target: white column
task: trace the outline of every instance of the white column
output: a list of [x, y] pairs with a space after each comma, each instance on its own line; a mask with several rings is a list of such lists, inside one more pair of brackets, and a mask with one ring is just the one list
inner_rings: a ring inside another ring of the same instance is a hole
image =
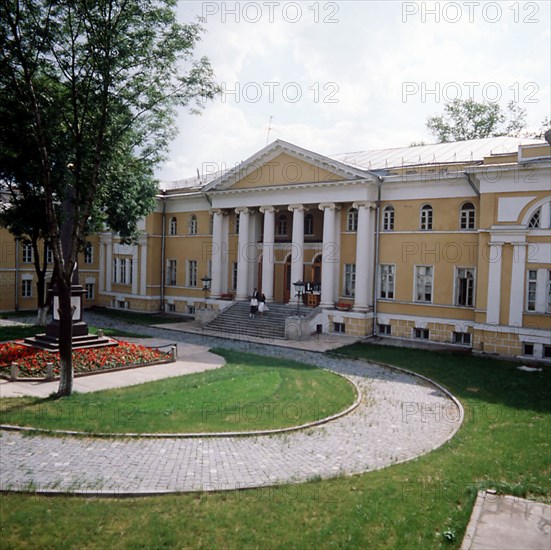
[[299, 280], [303, 281], [304, 261], [304, 206], [300, 204], [293, 204], [288, 207], [289, 211], [293, 212], [292, 243], [291, 271], [291, 289], [295, 288], [292, 285]]
[[489, 245], [489, 251], [488, 258], [489, 264], [488, 281], [487, 304], [487, 308], [486, 323], [499, 324], [500, 318], [501, 281], [502, 253], [503, 242], [491, 242]]
[[333, 308], [335, 300], [334, 290], [335, 286], [335, 262], [337, 250], [337, 246], [335, 242], [335, 228], [336, 206], [334, 203], [321, 203], [318, 208], [324, 212], [323, 227], [322, 271], [321, 294], [320, 307]]
[[551, 202], [546, 202], [548, 203], [543, 204], [540, 211], [540, 228], [547, 229], [551, 228]]
[[145, 235], [139, 238], [140, 250], [140, 269], [139, 273], [140, 283], [140, 295], [146, 296], [147, 292], [147, 266], [148, 244], [147, 236]]
[[370, 242], [369, 234], [371, 211], [371, 203], [366, 201], [352, 203], [353, 207], [358, 210], [358, 222], [356, 240], [356, 268], [355, 289], [354, 310], [361, 312], [368, 312], [368, 291], [370, 283], [368, 275], [369, 259], [372, 255], [372, 251], [369, 246]]
[[99, 291], [102, 292], [105, 290], [106, 267], [105, 252], [105, 244], [102, 237], [100, 237], [99, 248]]
[[526, 257], [526, 252], [527, 242], [516, 243], [516, 242], [512, 244], [514, 248], [513, 255], [509, 309], [509, 326], [522, 326], [524, 298], [524, 288]]
[[248, 272], [248, 259], [250, 210], [247, 208], [236, 208], [235, 211], [239, 216], [238, 256], [236, 300], [246, 300], [252, 292], [252, 289], [249, 289]]
[[274, 248], [275, 244], [275, 209], [271, 206], [264, 206], [259, 209], [264, 215], [263, 249], [262, 256], [262, 291], [265, 295], [267, 301], [273, 301], [273, 297], [275, 256]]
[[223, 220], [224, 212], [219, 209], [213, 211], [213, 228], [211, 252], [212, 270], [211, 279], [212, 277], [210, 297], [213, 298], [220, 298], [222, 291], [223, 247]]
[[113, 264], [112, 249], [112, 242], [110, 238], [106, 244], [106, 289], [109, 293], [112, 288], [112, 268]]
[[137, 295], [138, 293], [138, 246], [134, 245], [132, 248], [131, 264], [132, 282], [132, 289], [131, 291], [132, 295]]

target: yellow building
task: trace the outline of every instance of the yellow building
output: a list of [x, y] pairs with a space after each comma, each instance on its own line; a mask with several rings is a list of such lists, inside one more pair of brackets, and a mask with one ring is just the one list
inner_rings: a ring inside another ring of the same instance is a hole
[[[476, 351], [551, 360], [551, 147], [543, 141], [502, 137], [460, 142], [344, 154], [329, 158], [278, 139], [232, 169], [223, 170], [204, 181], [194, 178], [168, 186], [160, 194], [155, 212], [142, 221], [139, 243], [124, 247], [112, 233], [101, 233], [94, 242], [93, 264], [82, 271], [81, 282], [94, 285], [89, 304], [151, 312], [162, 310], [191, 315], [204, 300], [201, 277], [208, 275], [212, 278], [209, 307], [218, 311], [249, 297], [255, 287], [264, 292], [269, 302], [297, 303], [292, 283], [302, 280], [309, 284], [304, 303], [313, 307], [308, 318], [309, 328], [364, 336], [375, 334], [468, 347]], [[24, 279], [33, 276], [22, 250], [16, 255], [14, 240], [2, 234], [2, 310], [34, 306], [22, 293]]]

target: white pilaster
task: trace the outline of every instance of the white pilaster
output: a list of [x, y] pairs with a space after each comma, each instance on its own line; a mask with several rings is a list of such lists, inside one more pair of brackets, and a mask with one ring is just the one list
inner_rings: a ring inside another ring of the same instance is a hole
[[147, 265], [148, 247], [148, 243], [147, 236], [145, 235], [139, 238], [140, 250], [140, 270], [139, 274], [140, 292], [139, 290], [140, 295], [145, 296], [147, 293]]
[[264, 206], [259, 209], [264, 215], [264, 224], [262, 262], [262, 291], [265, 295], [267, 301], [273, 301], [274, 274], [274, 268], [275, 256], [274, 252], [275, 240], [275, 209], [271, 206]]
[[238, 254], [238, 258], [236, 300], [246, 300], [253, 291], [249, 287], [248, 275], [249, 271], [248, 258], [249, 239], [250, 215], [250, 210], [247, 208], [236, 208], [235, 211], [239, 216]]
[[105, 244], [104, 239], [100, 236], [99, 249], [99, 291], [102, 292], [105, 290], [106, 264], [105, 263]]
[[213, 229], [211, 250], [212, 272], [211, 277], [212, 279], [210, 297], [213, 298], [220, 298], [222, 291], [223, 256], [224, 247], [223, 240], [223, 220], [224, 212], [219, 209], [213, 211]]
[[543, 204], [541, 208], [540, 219], [540, 227], [543, 229], [547, 229], [551, 228], [551, 202], [546, 202], [548, 203]]
[[131, 267], [130, 267], [132, 275], [131, 292], [133, 295], [137, 295], [138, 293], [138, 246], [133, 246], [132, 248], [131, 263]]
[[489, 245], [489, 264], [488, 281], [487, 306], [486, 323], [499, 324], [500, 318], [501, 280], [502, 256], [502, 252], [503, 242], [491, 242]]
[[548, 270], [544, 268], [537, 269], [536, 292], [536, 312], [545, 313], [547, 312], [548, 292]]
[[109, 293], [112, 289], [112, 269], [113, 265], [112, 246], [112, 241], [113, 240], [109, 239], [106, 244], [106, 289]]
[[368, 291], [370, 283], [368, 276], [369, 259], [372, 253], [370, 248], [369, 229], [371, 225], [371, 203], [366, 201], [352, 203], [353, 207], [358, 210], [358, 223], [356, 241], [356, 272], [355, 289], [354, 310], [360, 312], [364, 312], [368, 311]]
[[287, 209], [293, 213], [292, 243], [291, 272], [291, 288], [295, 288], [292, 285], [299, 280], [303, 281], [304, 263], [304, 213], [305, 209], [303, 205], [299, 204], [291, 204]]
[[336, 207], [335, 203], [321, 203], [318, 208], [324, 212], [323, 227], [322, 271], [321, 294], [320, 307], [333, 308], [335, 301], [335, 267], [337, 247], [335, 240], [335, 229]]
[[509, 305], [509, 326], [522, 326], [524, 298], [524, 287], [526, 260], [526, 250], [528, 242], [516, 242], [512, 244], [514, 248], [511, 278], [510, 300]]

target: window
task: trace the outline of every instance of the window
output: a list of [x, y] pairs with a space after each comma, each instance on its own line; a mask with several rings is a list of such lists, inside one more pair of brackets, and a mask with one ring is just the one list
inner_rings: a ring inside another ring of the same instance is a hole
[[49, 264], [53, 263], [53, 252], [52, 248], [48, 245], [44, 245], [46, 246], [46, 262]]
[[278, 218], [277, 227], [277, 235], [282, 236], [286, 236], [287, 234], [287, 218], [285, 214], [281, 214]]
[[348, 212], [347, 221], [347, 231], [351, 232], [355, 232], [357, 231], [358, 223], [358, 210], [355, 208], [350, 208]]
[[192, 235], [196, 235], [198, 229], [197, 218], [195, 214], [194, 214], [190, 216], [189, 225], [189, 234]]
[[528, 228], [540, 228], [541, 226], [541, 209], [538, 209], [532, 216], [529, 221], [528, 224]]
[[333, 323], [334, 327], [334, 332], [339, 333], [345, 333], [345, 324], [343, 323], [335, 322]]
[[453, 342], [457, 344], [470, 345], [471, 341], [471, 335], [470, 333], [462, 332], [454, 332], [453, 335]]
[[546, 358], [551, 358], [551, 346], [545, 345], [543, 347], [543, 357]]
[[120, 284], [132, 284], [133, 270], [132, 260], [129, 258], [114, 258], [113, 261], [112, 282]]
[[415, 302], [432, 302], [433, 274], [433, 266], [416, 266]]
[[551, 312], [551, 270], [548, 270], [547, 291], [547, 307], [546, 309], [548, 313]]
[[196, 311], [196, 310], [195, 306], [191, 305], [188, 305], [186, 309], [188, 315], [194, 315]]
[[527, 311], [536, 311], [536, 300], [537, 278], [537, 270], [529, 270], [528, 273], [527, 301]]
[[197, 260], [188, 260], [187, 265], [187, 286], [192, 287], [197, 287]]
[[383, 230], [387, 231], [391, 231], [394, 230], [394, 209], [392, 206], [388, 206], [384, 208], [383, 213]]
[[177, 221], [176, 217], [172, 217], [170, 220], [169, 227], [169, 234], [172, 235], [176, 235], [177, 233]]
[[33, 251], [32, 244], [28, 242], [24, 242], [22, 246], [22, 262], [25, 263], [32, 263], [33, 261]]
[[378, 333], [381, 334], [387, 335], [391, 335], [391, 325], [387, 324], [378, 324]]
[[239, 213], [235, 213], [234, 226], [234, 233], [237, 234], [239, 233], [240, 221], [240, 215]]
[[475, 221], [476, 213], [474, 205], [469, 202], [464, 204], [461, 208], [460, 219], [460, 228], [470, 230], [475, 228]]
[[213, 234], [214, 216], [215, 215], [211, 214], [209, 220], [209, 234], [211, 235]]
[[395, 273], [395, 265], [380, 265], [380, 298], [385, 299], [394, 299]]
[[85, 288], [86, 293], [85, 296], [87, 300], [93, 300], [94, 298], [94, 283], [86, 283]]
[[355, 276], [356, 268], [355, 264], [345, 264], [344, 269], [344, 296], [348, 296], [353, 297], [355, 294]]
[[22, 282], [22, 297], [25, 298], [31, 298], [32, 296], [32, 280], [30, 279], [23, 279]]
[[233, 262], [232, 265], [232, 290], [236, 290], [237, 286], [238, 265], [238, 263], [237, 262]]
[[166, 284], [170, 286], [175, 286], [177, 283], [177, 260], [173, 259], [168, 259], [167, 263]]
[[167, 311], [170, 312], [174, 312], [176, 311], [176, 307], [174, 303], [171, 303], [167, 304]]
[[455, 305], [469, 307], [473, 307], [474, 303], [474, 269], [470, 268], [456, 268], [456, 296]]
[[88, 242], [87, 242], [84, 249], [84, 262], [85, 264], [89, 264], [93, 263], [93, 248], [92, 243]]
[[415, 328], [414, 331], [414, 337], [417, 339], [429, 340], [429, 329], [423, 328]]
[[429, 205], [424, 205], [421, 209], [420, 230], [432, 230], [433, 224], [433, 208]]
[[523, 353], [521, 353], [525, 356], [533, 356], [534, 354], [534, 344], [530, 343], [524, 343], [523, 346]]
[[123, 300], [118, 300], [117, 303], [117, 307], [121, 309], [126, 309], [127, 307], [127, 303]]
[[309, 213], [305, 215], [304, 220], [304, 235], [306, 235], [310, 236], [314, 234], [313, 227], [313, 214]]

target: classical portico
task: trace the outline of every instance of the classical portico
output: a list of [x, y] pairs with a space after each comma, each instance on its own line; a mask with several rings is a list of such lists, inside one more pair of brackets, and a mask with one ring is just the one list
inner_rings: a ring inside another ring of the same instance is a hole
[[[336, 303], [345, 299], [357, 313], [367, 313], [372, 305], [372, 295], [374, 264], [374, 203], [377, 187], [376, 177], [367, 171], [356, 169], [281, 141], [276, 141], [234, 169], [225, 173], [203, 189], [212, 205], [212, 298], [218, 298], [228, 290], [233, 290], [235, 300], [248, 300], [254, 288], [262, 289], [268, 301], [295, 302], [293, 283], [300, 280], [311, 284], [319, 296], [319, 306], [333, 309]], [[353, 283], [348, 279], [346, 290], [343, 281], [345, 276], [340, 268], [346, 264], [353, 272]], [[354, 218], [353, 228], [348, 221], [352, 209]]]

